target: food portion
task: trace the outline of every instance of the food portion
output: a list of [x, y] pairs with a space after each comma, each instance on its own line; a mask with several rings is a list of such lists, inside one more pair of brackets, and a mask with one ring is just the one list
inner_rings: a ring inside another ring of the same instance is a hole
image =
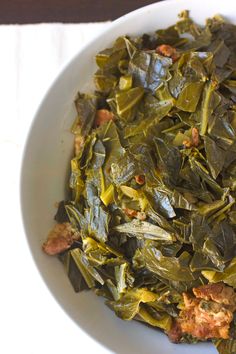
[[230, 325], [233, 319], [233, 313], [236, 309], [236, 294], [232, 288], [227, 286], [222, 283], [217, 283], [215, 284], [211, 284], [203, 285], [197, 288], [192, 288], [193, 294], [183, 293], [183, 307], [180, 312], [178, 317], [173, 322], [170, 331], [167, 333], [170, 339], [174, 342], [179, 342], [184, 335], [187, 334], [192, 336], [200, 340], [205, 340], [215, 338], [230, 339]]
[[43, 245], [43, 250], [50, 255], [58, 255], [76, 292], [92, 288], [97, 295], [105, 297], [108, 306], [123, 320], [136, 320], [163, 330], [174, 343], [188, 343], [211, 340], [222, 354], [236, 353], [236, 204], [236, 26], [226, 22], [219, 16], [207, 20], [204, 27], [199, 26], [191, 20], [187, 11], [180, 13], [179, 21], [169, 28], [136, 37], [119, 37], [111, 48], [105, 49], [96, 55], [97, 70], [94, 76], [95, 89], [93, 93], [78, 93], [75, 103], [78, 114], [72, 128], [75, 139], [67, 199], [60, 203], [55, 219], [57, 223]]

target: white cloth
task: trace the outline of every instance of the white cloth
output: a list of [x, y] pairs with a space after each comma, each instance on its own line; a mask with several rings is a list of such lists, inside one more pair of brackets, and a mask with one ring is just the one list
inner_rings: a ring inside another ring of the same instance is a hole
[[104, 354], [109, 352], [84, 333], [65, 315], [63, 311], [53, 298], [38, 273], [27, 246], [21, 222], [19, 203], [19, 174], [22, 149], [29, 127], [35, 112], [47, 88], [62, 66], [79, 50], [82, 45], [105, 27], [108, 23], [95, 23], [91, 24], [52, 24], [0, 26], [0, 103], [0, 158], [1, 168], [0, 172], [1, 204], [1, 226], [0, 285], [0, 353], [7, 354], [42, 354], [89, 353]]

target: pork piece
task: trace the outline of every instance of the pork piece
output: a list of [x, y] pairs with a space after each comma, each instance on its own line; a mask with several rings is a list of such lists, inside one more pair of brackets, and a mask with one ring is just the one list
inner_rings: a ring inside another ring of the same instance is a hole
[[78, 232], [72, 229], [71, 224], [67, 222], [63, 223], [60, 223], [56, 224], [49, 234], [46, 241], [44, 243], [42, 247], [43, 251], [49, 255], [55, 255], [60, 253], [68, 249], [72, 244], [75, 240], [79, 239], [80, 236]]
[[114, 119], [114, 114], [110, 111], [106, 109], [101, 109], [97, 110], [94, 123], [94, 127], [98, 127], [107, 122]]
[[192, 297], [187, 294], [183, 294], [185, 308], [180, 312], [180, 316], [178, 320], [180, 324], [183, 333], [190, 334], [195, 337], [201, 340], [206, 340], [210, 338], [221, 338], [225, 339], [229, 338], [229, 330], [230, 324], [233, 318], [232, 312], [226, 308], [221, 304], [212, 301], [208, 301]]
[[192, 136], [192, 145], [196, 147], [199, 145], [200, 141], [199, 132], [197, 128], [195, 127], [193, 127], [192, 130], [191, 134]]
[[193, 288], [193, 292], [196, 297], [199, 298], [206, 300], [211, 300], [216, 302], [217, 303], [227, 305], [227, 309], [228, 307], [233, 313], [236, 309], [236, 294], [233, 288], [228, 286], [221, 282], [220, 283], [210, 284], [204, 285], [197, 288]]
[[193, 127], [191, 133], [191, 139], [185, 140], [183, 142], [183, 146], [184, 144], [185, 148], [197, 147], [199, 145], [200, 141], [199, 132], [197, 128]]
[[135, 178], [136, 183], [140, 185], [143, 185], [145, 182], [145, 176], [143, 175], [136, 175]]
[[132, 218], [136, 218], [142, 221], [143, 221], [146, 219], [146, 215], [145, 212], [139, 211], [134, 210], [129, 208], [124, 208], [123, 210], [126, 215]]
[[182, 330], [181, 325], [178, 320], [174, 319], [172, 323], [171, 329], [167, 332], [167, 334], [171, 342], [175, 343], [179, 343], [183, 335], [183, 334]]
[[209, 284], [201, 286], [197, 288], [193, 288], [193, 294], [183, 293], [184, 308], [180, 312], [179, 317], [175, 320], [173, 322], [171, 330], [167, 333], [170, 339], [174, 342], [179, 342], [185, 334], [191, 335], [199, 340], [205, 340], [213, 338], [229, 339], [229, 334], [230, 324], [233, 319], [233, 313], [236, 308], [236, 300], [235, 296], [236, 294], [232, 288], [222, 283], [218, 283], [214, 284]]
[[162, 44], [156, 48], [156, 53], [157, 53], [163, 56], [171, 58], [173, 61], [174, 62], [179, 59], [179, 55], [174, 47], [171, 46], [166, 44]]

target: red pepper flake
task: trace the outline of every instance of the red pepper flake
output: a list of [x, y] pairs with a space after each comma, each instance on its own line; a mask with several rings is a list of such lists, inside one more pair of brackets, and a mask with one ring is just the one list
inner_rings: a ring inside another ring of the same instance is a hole
[[114, 114], [110, 111], [106, 109], [99, 109], [101, 110], [97, 110], [94, 123], [94, 127], [98, 127], [103, 124], [109, 121], [114, 119]]
[[174, 62], [179, 59], [179, 55], [174, 47], [171, 46], [166, 44], [162, 44], [156, 48], [156, 53], [157, 53], [163, 56], [171, 58], [173, 61]]
[[146, 219], [146, 215], [145, 212], [139, 211], [134, 210], [129, 208], [124, 208], [123, 210], [125, 214], [129, 217], [134, 218], [136, 218], [142, 221], [144, 221]]
[[135, 210], [128, 208], [124, 208], [123, 210], [126, 215], [130, 217], [136, 217], [138, 212]]
[[137, 175], [134, 177], [137, 184], [142, 185], [145, 183], [145, 176], [143, 175]]

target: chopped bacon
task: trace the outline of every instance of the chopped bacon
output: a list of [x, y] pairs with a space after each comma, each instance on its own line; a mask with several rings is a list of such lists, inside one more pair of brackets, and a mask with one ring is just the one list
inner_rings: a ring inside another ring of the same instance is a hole
[[123, 210], [126, 215], [130, 217], [136, 217], [137, 215], [137, 211], [129, 208], [124, 208]]
[[167, 334], [171, 342], [175, 343], [179, 343], [181, 339], [183, 333], [182, 332], [181, 326], [179, 322], [178, 321], [174, 319], [172, 323], [171, 329], [167, 332]]
[[174, 63], [179, 57], [179, 56], [175, 48], [171, 46], [166, 44], [162, 44], [156, 48], [156, 52], [161, 55], [167, 57], [171, 58], [173, 61]]
[[123, 210], [126, 215], [132, 218], [136, 218], [142, 221], [144, 221], [146, 219], [146, 215], [145, 212], [142, 212], [138, 211], [128, 208], [124, 208]]
[[171, 340], [176, 342], [180, 341], [182, 335], [189, 334], [200, 340], [206, 340], [212, 338], [216, 338], [229, 339], [229, 334], [230, 324], [233, 319], [233, 312], [236, 308], [236, 294], [233, 289], [221, 283], [214, 284], [209, 284], [201, 286], [197, 288], [193, 288], [193, 292], [195, 296], [185, 293], [183, 295], [184, 308], [180, 312], [179, 317], [174, 322], [168, 334]]
[[184, 294], [184, 300], [185, 308], [181, 312], [178, 320], [180, 324], [183, 333], [191, 334], [192, 336], [202, 340], [205, 340], [211, 338], [221, 338], [225, 339], [229, 338], [229, 330], [230, 324], [233, 318], [233, 313], [220, 304], [216, 303], [212, 301], [207, 301], [200, 299], [192, 297], [188, 294]]
[[197, 128], [195, 127], [193, 127], [191, 133], [191, 140], [190, 137], [187, 141], [187, 139], [183, 141], [183, 144], [185, 148], [197, 147], [199, 145], [200, 141], [199, 132]]
[[134, 177], [137, 184], [142, 185], [145, 183], [145, 176], [143, 175], [137, 175]]
[[73, 230], [70, 224], [71, 223], [66, 222], [65, 223], [57, 224], [54, 227], [50, 232], [47, 238], [42, 247], [43, 251], [49, 255], [55, 255], [60, 253], [68, 249], [72, 245], [73, 241], [79, 238], [80, 237], [79, 233]]
[[192, 145], [191, 140], [185, 140], [184, 139], [183, 144], [185, 148], [189, 148], [193, 146]]
[[96, 113], [94, 124], [95, 127], [98, 127], [103, 124], [109, 121], [114, 119], [114, 114], [110, 111], [106, 109], [98, 109]]
[[221, 304], [227, 305], [231, 310], [233, 313], [236, 309], [236, 294], [233, 288], [225, 285], [224, 283], [220, 282], [218, 283], [210, 283], [206, 285], [201, 286], [197, 288], [193, 288], [193, 292], [196, 297], [199, 298], [206, 300], [211, 300]]
[[192, 130], [191, 135], [192, 133], [192, 145], [196, 147], [199, 145], [199, 139], [200, 141], [199, 136], [199, 132], [197, 128], [195, 127], [193, 127]]

